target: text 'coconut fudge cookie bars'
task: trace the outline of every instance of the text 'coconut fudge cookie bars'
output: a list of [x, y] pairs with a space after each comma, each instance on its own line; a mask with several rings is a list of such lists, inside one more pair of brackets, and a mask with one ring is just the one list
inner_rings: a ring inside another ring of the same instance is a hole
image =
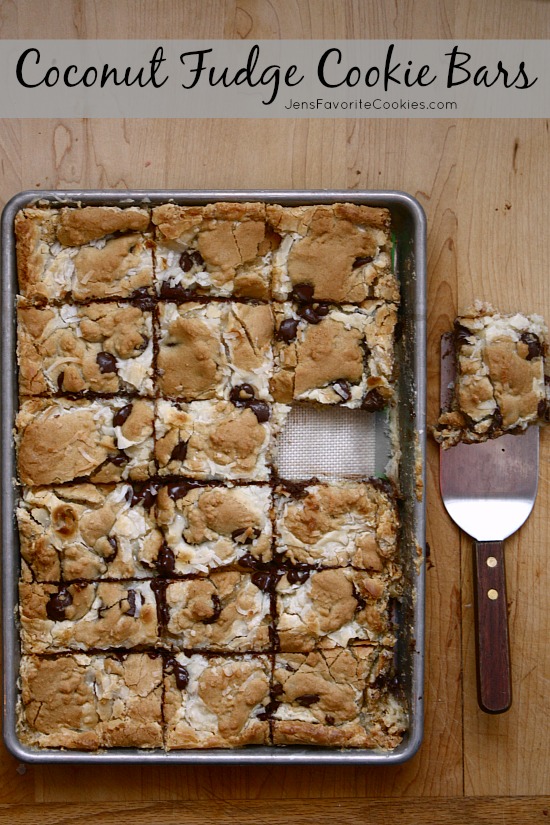
[[374, 412], [395, 404], [396, 365], [393, 351], [400, 293], [393, 269], [389, 211], [350, 204], [290, 207], [255, 202], [127, 207], [33, 205], [17, 214], [19, 408], [16, 425], [19, 496], [17, 511], [21, 557], [19, 592], [21, 656], [18, 726], [21, 742], [39, 749], [143, 748], [165, 750], [303, 745], [390, 750], [401, 742], [408, 723], [406, 702], [396, 669], [397, 610], [404, 588], [397, 482], [374, 478], [286, 480], [277, 473], [276, 443], [293, 404]]

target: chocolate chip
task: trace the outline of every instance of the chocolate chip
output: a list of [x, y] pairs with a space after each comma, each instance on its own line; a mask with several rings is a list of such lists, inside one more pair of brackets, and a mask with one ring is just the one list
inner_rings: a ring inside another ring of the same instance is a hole
[[284, 693], [284, 689], [282, 684], [278, 683], [274, 683], [272, 689], [271, 693], [272, 691], [273, 696], [279, 696], [283, 694]]
[[145, 509], [150, 510], [155, 503], [159, 487], [158, 483], [151, 482], [134, 489], [130, 489], [128, 500], [131, 506], [135, 506], [140, 503]]
[[307, 302], [312, 300], [314, 293], [314, 288], [311, 284], [301, 283], [294, 286], [290, 297], [299, 302]]
[[458, 347], [467, 344], [467, 345], [471, 343], [470, 338], [472, 334], [469, 329], [461, 325], [457, 322], [455, 322], [454, 327], [454, 335], [455, 345]]
[[329, 307], [325, 304], [318, 303], [298, 309], [300, 316], [310, 324], [318, 324], [329, 313]]
[[216, 622], [219, 618], [222, 610], [222, 606], [221, 601], [218, 595], [215, 592], [211, 597], [212, 602], [213, 606], [213, 611], [212, 615], [202, 620], [202, 624], [212, 624]]
[[190, 253], [184, 251], [180, 257], [180, 267], [184, 272], [188, 272], [192, 269], [194, 265], [200, 267], [204, 264], [204, 260], [198, 251], [194, 251]]
[[183, 481], [179, 482], [174, 482], [168, 485], [167, 486], [167, 492], [170, 498], [174, 501], [176, 501], [182, 498], [192, 489], [198, 486], [200, 486], [199, 483], [187, 481]]
[[188, 480], [182, 481], [174, 482], [168, 486], [168, 494], [173, 500], [177, 500], [183, 497], [191, 490], [202, 486], [201, 482]]
[[154, 298], [150, 295], [147, 287], [141, 287], [134, 291], [131, 296], [132, 300], [138, 307], [144, 311], [150, 311], [154, 309], [156, 302]]
[[157, 612], [157, 618], [158, 622], [161, 627], [166, 627], [170, 618], [170, 614], [166, 599], [166, 589], [168, 585], [168, 581], [158, 578], [151, 579], [151, 588], [156, 598]]
[[112, 549], [112, 553], [105, 557], [106, 562], [110, 562], [116, 557], [118, 550], [118, 546], [116, 538], [113, 536], [107, 536], [107, 540]]
[[268, 635], [271, 646], [273, 650], [280, 650], [280, 642], [278, 634], [275, 628], [269, 625], [268, 630]]
[[335, 718], [331, 715], [327, 714], [325, 717], [325, 723], [330, 726], [333, 726], [335, 723]]
[[503, 421], [503, 416], [498, 406], [493, 413], [493, 421], [491, 427], [492, 430], [501, 428]]
[[361, 409], [371, 412], [378, 411], [384, 408], [386, 404], [386, 401], [377, 389], [373, 389], [366, 394], [361, 405]]
[[240, 544], [245, 545], [250, 544], [254, 541], [260, 536], [261, 532], [258, 528], [240, 528], [233, 531], [231, 535], [232, 540]]
[[521, 335], [520, 340], [527, 345], [529, 351], [525, 359], [529, 361], [542, 356], [543, 352], [541, 342], [537, 335], [533, 333], [526, 332]]
[[367, 603], [356, 587], [357, 586], [353, 585], [353, 596], [357, 602], [356, 612], [364, 609], [367, 605]]
[[156, 561], [156, 570], [162, 575], [169, 575], [175, 572], [175, 555], [164, 541], [159, 551]]
[[161, 286], [160, 293], [160, 297], [173, 301], [184, 301], [189, 300], [193, 295], [193, 291], [186, 289], [180, 285], [171, 286], [168, 282], [163, 282]]
[[108, 457], [108, 462], [117, 467], [123, 466], [128, 462], [129, 458], [125, 452], [121, 450], [116, 454]]
[[308, 306], [300, 310], [300, 314], [302, 318], [311, 324], [316, 324], [320, 323], [321, 319], [315, 312], [312, 307]]
[[241, 556], [238, 561], [239, 565], [247, 569], [253, 569], [255, 570], [263, 568], [263, 563], [258, 559], [253, 556], [250, 552], [247, 552]]
[[185, 666], [183, 665], [174, 658], [170, 658], [167, 663], [167, 672], [173, 674], [175, 678], [177, 688], [182, 691], [187, 687], [189, 680], [189, 673]]
[[353, 267], [354, 269], [365, 265], [372, 262], [375, 258], [372, 256], [361, 256], [363, 257], [358, 257], [354, 260]]
[[102, 351], [97, 354], [96, 359], [97, 365], [98, 363], [100, 373], [105, 374], [112, 373], [116, 373], [117, 369], [116, 358], [112, 354]]
[[247, 406], [251, 400], [253, 400], [255, 396], [254, 388], [249, 384], [245, 383], [234, 387], [231, 389], [229, 399], [236, 406]]
[[274, 577], [273, 573], [266, 571], [258, 571], [252, 574], [251, 579], [252, 583], [259, 589], [264, 591], [268, 591], [272, 584]]
[[53, 621], [63, 621], [65, 618], [65, 611], [73, 602], [73, 598], [69, 591], [64, 587], [60, 587], [57, 593], [51, 594], [48, 602], [46, 605], [46, 613], [49, 619]]
[[370, 480], [371, 485], [389, 496], [393, 496], [395, 494], [395, 490], [391, 482], [387, 478], [379, 477], [375, 477]]
[[59, 392], [63, 392], [63, 383], [65, 374], [64, 371], [60, 372], [57, 378], [57, 385]]
[[129, 589], [126, 597], [129, 604], [129, 608], [126, 612], [126, 616], [127, 615], [131, 617], [136, 617], [137, 602], [136, 595], [136, 591]]
[[341, 379], [333, 383], [333, 389], [340, 397], [344, 402], [349, 400], [351, 397], [351, 391], [350, 386], [348, 382]]
[[271, 413], [270, 407], [266, 402], [255, 399], [255, 392], [253, 387], [248, 384], [242, 384], [231, 388], [229, 399], [237, 407], [242, 407], [249, 408], [255, 415], [259, 423], [264, 423], [269, 420]]
[[309, 707], [314, 704], [315, 704], [319, 701], [320, 697], [318, 694], [306, 694], [295, 698], [297, 703], [304, 707]]
[[272, 700], [266, 704], [263, 711], [258, 712], [257, 717], [260, 720], [265, 721], [271, 718], [278, 709], [281, 703], [275, 700]]
[[294, 482], [284, 479], [278, 479], [278, 483], [284, 491], [291, 495], [293, 498], [300, 499], [306, 497], [308, 494], [308, 487], [311, 482], [310, 480], [298, 482]]
[[287, 580], [289, 584], [304, 583], [309, 578], [311, 571], [309, 568], [300, 565], [296, 565], [287, 572]]
[[277, 332], [277, 339], [288, 343], [295, 339], [299, 323], [299, 320], [294, 318], [288, 318], [281, 323]]
[[266, 402], [258, 400], [254, 400], [247, 405], [249, 409], [253, 412], [257, 419], [259, 423], [265, 423], [270, 419], [271, 411], [269, 406]]
[[123, 425], [129, 417], [131, 413], [133, 408], [133, 404], [129, 404], [124, 406], [119, 410], [115, 414], [113, 418], [113, 426], [118, 427]]
[[172, 461], [184, 462], [187, 454], [188, 442], [179, 442], [174, 448], [171, 454], [170, 459]]

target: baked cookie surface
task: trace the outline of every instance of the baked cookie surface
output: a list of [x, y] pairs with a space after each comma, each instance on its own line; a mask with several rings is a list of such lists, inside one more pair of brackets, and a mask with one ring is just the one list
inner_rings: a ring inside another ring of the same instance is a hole
[[398, 497], [389, 483], [361, 478], [294, 483], [278, 476], [277, 442], [292, 405], [345, 406], [359, 415], [397, 406], [395, 340], [399, 305], [388, 210], [346, 204], [288, 207], [273, 203], [223, 203], [119, 207], [31, 206], [17, 214], [19, 407], [16, 429], [20, 549], [19, 618], [22, 653], [18, 723], [21, 741], [36, 749], [96, 750], [115, 747], [172, 750], [296, 744], [388, 750], [399, 745], [407, 724], [405, 702], [394, 680], [395, 615], [405, 582], [400, 558]]
[[33, 303], [42, 304], [70, 299], [83, 302], [101, 298], [125, 298], [151, 293], [153, 285], [153, 266], [151, 236], [147, 230], [150, 220], [149, 211], [137, 208], [95, 207], [54, 209], [30, 207], [18, 213], [15, 219], [19, 284], [21, 295]]
[[547, 348], [547, 330], [543, 319], [538, 315], [501, 314], [488, 304], [478, 301], [455, 320], [454, 337], [456, 376], [450, 409], [443, 411], [433, 432], [436, 439], [445, 448], [460, 442], [473, 443], [497, 437], [505, 433], [523, 431], [527, 426], [537, 423], [546, 411], [546, 392], [544, 372], [544, 358]]

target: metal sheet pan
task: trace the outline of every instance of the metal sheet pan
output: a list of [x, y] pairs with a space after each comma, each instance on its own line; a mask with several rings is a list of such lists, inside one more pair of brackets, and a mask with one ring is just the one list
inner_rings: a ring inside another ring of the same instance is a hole
[[[425, 501], [416, 497], [419, 486], [425, 489], [426, 308], [426, 221], [421, 205], [408, 194], [396, 191], [262, 190], [117, 190], [31, 191], [21, 192], [10, 200], [3, 211], [1, 228], [2, 260], [2, 481], [4, 712], [4, 741], [9, 751], [21, 761], [47, 763], [178, 764], [330, 764], [351, 765], [398, 764], [410, 759], [419, 748], [423, 734], [424, 606], [425, 570]], [[20, 742], [16, 731], [16, 713], [20, 648], [16, 618], [19, 569], [19, 548], [15, 512], [17, 494], [14, 484], [16, 472], [13, 430], [17, 401], [15, 302], [17, 279], [15, 254], [14, 219], [18, 210], [38, 201], [62, 205], [153, 205], [168, 201], [183, 204], [201, 204], [218, 201], [261, 201], [292, 205], [344, 202], [383, 207], [390, 209], [396, 242], [396, 269], [401, 283], [402, 303], [400, 314], [402, 332], [397, 345], [397, 357], [400, 364], [398, 426], [402, 455], [401, 472], [403, 533], [401, 539], [408, 595], [402, 606], [400, 621], [400, 639], [397, 652], [398, 664], [409, 705], [410, 725], [402, 743], [393, 751], [347, 750], [294, 746], [281, 747], [255, 746], [234, 750], [145, 751], [138, 749], [116, 749], [91, 753], [87, 752], [32, 748]]]

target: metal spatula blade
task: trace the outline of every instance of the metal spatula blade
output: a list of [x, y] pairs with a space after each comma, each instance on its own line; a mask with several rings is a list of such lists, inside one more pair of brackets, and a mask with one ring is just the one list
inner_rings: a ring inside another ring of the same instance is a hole
[[[539, 451], [539, 430], [534, 425], [520, 435], [508, 435], [479, 444], [460, 444], [440, 452], [440, 490], [447, 512], [457, 525], [474, 539], [474, 564], [476, 635], [476, 653], [479, 706], [487, 713], [500, 713], [509, 709], [512, 700], [504, 554], [504, 540], [522, 526], [532, 510], [537, 495]], [[455, 376], [455, 357], [451, 334], [445, 334], [441, 341], [441, 408], [447, 410]]]

